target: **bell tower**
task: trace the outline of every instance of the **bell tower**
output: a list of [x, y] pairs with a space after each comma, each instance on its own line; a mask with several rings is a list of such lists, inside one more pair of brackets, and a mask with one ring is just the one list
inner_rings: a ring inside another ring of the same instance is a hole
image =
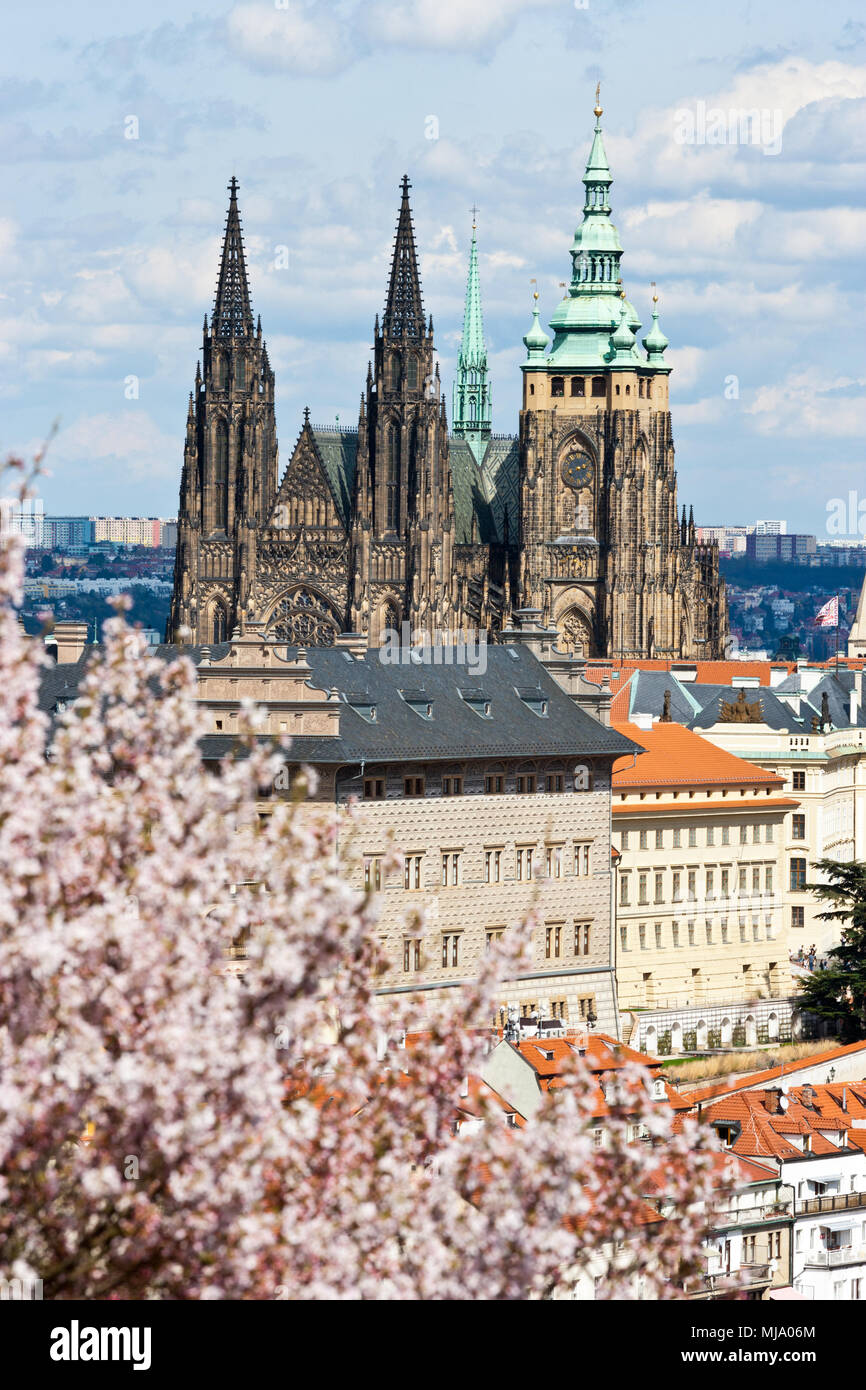
[[668, 393], [667, 341], [658, 324], [657, 295], [653, 300], [653, 326], [643, 343], [646, 356], [636, 346], [640, 320], [623, 287], [621, 273], [622, 248], [609, 205], [611, 178], [601, 128], [602, 111], [597, 91], [593, 139], [585, 171], [583, 217], [571, 245], [572, 278], [550, 321], [552, 345], [540, 325], [536, 293], [532, 326], [526, 336], [520, 438], [521, 536], [520, 603], [541, 610], [545, 625], [559, 629], [559, 646], [579, 656], [722, 656], [725, 618], [716, 547], [697, 545], [693, 527], [683, 535], [677, 519], [676, 477]]

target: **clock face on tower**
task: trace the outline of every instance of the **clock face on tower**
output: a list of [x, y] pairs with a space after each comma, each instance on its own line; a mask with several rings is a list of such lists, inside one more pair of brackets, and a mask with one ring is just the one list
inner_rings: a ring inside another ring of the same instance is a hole
[[563, 463], [561, 471], [562, 480], [566, 486], [575, 489], [579, 489], [591, 486], [593, 475], [593, 465], [591, 460], [587, 455], [577, 452], [568, 456]]

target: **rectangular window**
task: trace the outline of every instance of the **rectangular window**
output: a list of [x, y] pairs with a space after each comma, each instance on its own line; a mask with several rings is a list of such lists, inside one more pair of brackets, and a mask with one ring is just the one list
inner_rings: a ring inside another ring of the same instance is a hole
[[740, 942], [743, 943], [746, 941], [746, 929], [745, 924], [741, 922], [739, 925], [739, 932]]
[[805, 924], [805, 909], [801, 906], [792, 907], [792, 917], [791, 922], [792, 928], [802, 928]]
[[805, 791], [806, 787], [806, 774], [804, 770], [795, 771], [792, 774], [792, 780], [793, 790]]
[[705, 895], [708, 900], [712, 900], [714, 897], [714, 870], [707, 870], [705, 876]]
[[545, 932], [545, 958], [551, 958], [553, 957], [558, 958], [561, 954], [561, 941], [562, 927], [560, 923], [552, 926], [547, 926]]
[[673, 923], [671, 928], [672, 938], [672, 946], [675, 948], [679, 948], [680, 943], [679, 934], [679, 923]]
[[713, 945], [712, 925], [711, 921], [707, 920], [705, 922], [706, 941], [708, 945]]
[[796, 840], [804, 840], [806, 836], [805, 823], [805, 814], [794, 814], [792, 817], [792, 838]]
[[580, 997], [578, 1002], [580, 1018], [585, 1020], [595, 1015], [595, 1001], [594, 996]]
[[688, 942], [689, 946], [695, 946], [695, 925], [693, 921], [688, 923]]
[[706, 843], [708, 847], [712, 847], [715, 842], [715, 826], [709, 825], [706, 830]]
[[404, 889], [412, 891], [421, 890], [421, 871], [422, 855], [418, 854], [404, 857]]
[[639, 831], [639, 847], [642, 851], [648, 848], [648, 834], [647, 830], [643, 829]]
[[499, 794], [503, 793], [504, 787], [504, 777], [501, 775], [485, 775], [485, 794]]
[[697, 839], [697, 827], [690, 826], [688, 832], [688, 843], [689, 847], [696, 847], [698, 842]]
[[580, 844], [575, 842], [574, 851], [574, 875], [587, 877], [590, 873], [590, 844], [586, 843]]
[[673, 847], [677, 848], [681, 847], [681, 832], [680, 828], [673, 828]]
[[748, 829], [747, 825], [741, 824], [739, 828], [739, 841], [741, 845], [745, 845], [747, 843]]
[[672, 899], [675, 903], [681, 900], [681, 873], [678, 871], [674, 871], [672, 877]]
[[626, 926], [620, 926], [620, 932], [621, 948], [623, 952], [627, 952], [629, 950], [627, 928]]
[[459, 958], [459, 951], [460, 933], [442, 935], [442, 967], [457, 966]]
[[384, 799], [386, 795], [386, 784], [384, 778], [365, 778], [364, 783], [364, 799]]
[[654, 901], [658, 904], [664, 902], [663, 891], [664, 876], [662, 872], [655, 873], [654, 890]]
[[806, 860], [803, 858], [792, 858], [790, 862], [790, 887], [791, 891], [801, 891], [805, 890], [806, 884]]
[[447, 851], [442, 853], [441, 860], [441, 882], [443, 887], [459, 885], [460, 879], [460, 851]]
[[657, 950], [662, 949], [662, 923], [654, 923], [655, 941], [655, 946]]
[[720, 873], [721, 887], [721, 898], [726, 899], [729, 895], [729, 869], [722, 869]]
[[761, 872], [759, 867], [753, 867], [752, 872], [752, 891], [753, 895], [760, 894]]
[[721, 842], [723, 846], [730, 844], [730, 827], [726, 825], [721, 827]]
[[764, 885], [765, 893], [773, 894], [773, 868], [769, 866], [765, 868]]
[[629, 879], [627, 874], [622, 874], [620, 881], [620, 906], [626, 906], [629, 904]]
[[589, 955], [590, 937], [590, 924], [575, 924], [574, 931], [574, 955]]
[[546, 776], [546, 789], [548, 793], [562, 793], [564, 790], [564, 776], [560, 773], [548, 773]]
[[648, 875], [645, 873], [641, 873], [638, 878], [639, 886], [639, 905], [646, 905], [648, 902]]
[[646, 924], [639, 924], [638, 930], [639, 934], [639, 946], [641, 950], [646, 950]]
[[494, 943], [502, 941], [504, 936], [504, 928], [498, 927], [487, 929], [485, 934], [486, 940], [486, 950], [490, 950]]
[[463, 794], [463, 779], [462, 775], [453, 775], [451, 776], [444, 776], [442, 780], [442, 796], [457, 796]]
[[760, 838], [761, 827], [759, 823], [755, 823], [752, 828], [752, 842], [756, 844], [760, 842]]
[[664, 847], [664, 833], [662, 829], [655, 829], [655, 849], [661, 849]]
[[696, 870], [688, 870], [688, 901], [696, 901]]
[[366, 889], [377, 891], [382, 888], [382, 858], [378, 856], [364, 856], [364, 884]]
[[548, 878], [560, 878], [562, 875], [562, 846], [546, 846], [546, 873]]
[[403, 964], [403, 968], [405, 972], [421, 970], [421, 941], [417, 938], [404, 938]]
[[499, 849], [485, 851], [485, 882], [500, 882], [501, 878], [501, 857], [502, 851]]
[[522, 774], [517, 776], [516, 781], [516, 790], [518, 794], [527, 794], [536, 792], [536, 778], [534, 774]]
[[728, 925], [726, 921], [723, 921], [721, 925], [721, 939], [723, 944], [727, 944], [729, 940], [728, 931]]
[[404, 797], [423, 797], [425, 794], [425, 778], [417, 776], [410, 776], [403, 779], [404, 793]]
[[775, 825], [771, 823], [768, 823], [765, 828], [765, 843], [774, 843], [775, 839]]
[[747, 895], [747, 868], [739, 868], [738, 890], [740, 895]]

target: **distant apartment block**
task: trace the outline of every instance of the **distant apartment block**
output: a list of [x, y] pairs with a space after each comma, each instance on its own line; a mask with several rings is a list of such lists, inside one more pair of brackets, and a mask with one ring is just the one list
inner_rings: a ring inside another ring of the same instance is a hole
[[35, 498], [21, 499], [0, 499], [0, 534], [21, 534], [27, 546], [41, 547], [43, 543], [44, 519], [44, 505], [41, 499]]
[[95, 544], [113, 543], [118, 545], [175, 548], [177, 539], [177, 523], [175, 518], [141, 517], [58, 516], [44, 518], [41, 524], [41, 540], [30, 542], [51, 549], [67, 549]]
[[792, 560], [816, 554], [816, 537], [812, 535], [798, 534], [760, 533], [756, 531], [747, 536], [746, 553], [747, 558], [753, 560]]

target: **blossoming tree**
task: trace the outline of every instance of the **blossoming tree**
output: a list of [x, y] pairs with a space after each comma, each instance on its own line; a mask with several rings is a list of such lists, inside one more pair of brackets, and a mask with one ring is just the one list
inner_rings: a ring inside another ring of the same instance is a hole
[[[694, 1212], [711, 1196], [710, 1153], [690, 1129], [672, 1137], [667, 1109], [650, 1100], [644, 1075], [625, 1073], [625, 1096], [612, 1106], [605, 1149], [591, 1142], [591, 1084], [577, 1061], [572, 1084], [550, 1094], [526, 1130], [507, 1129], [492, 1116], [471, 1134], [454, 1137], [455, 1104], [463, 1077], [478, 1070], [478, 1027], [493, 1017], [498, 981], [520, 963], [519, 927], [468, 994], [428, 1010], [425, 1033], [402, 1066], [382, 1054], [382, 1036], [408, 1022], [377, 994], [376, 898], [352, 886], [338, 853], [334, 822], [288, 797], [264, 820], [255, 815], [256, 796], [285, 763], [285, 752], [256, 738], [253, 710], [241, 732], [242, 757], [223, 763], [218, 776], [202, 767], [194, 668], [182, 655], [169, 663], [153, 657], [120, 612], [108, 622], [75, 702], [52, 717], [38, 706], [42, 644], [26, 637], [17, 621], [23, 561], [13, 537], [0, 555], [0, 1274], [42, 1279], [45, 1298], [524, 1298], [572, 1290], [590, 1270], [600, 1294], [633, 1296], [638, 1277], [649, 1297], [671, 1297], [700, 1265], [701, 1217]], [[627, 1143], [627, 1125], [644, 1124], [670, 1159], [677, 1215], [646, 1224], [645, 1178], [660, 1162], [659, 1148]], [[225, 969], [225, 943], [248, 937], [250, 955], [242, 978]]]

